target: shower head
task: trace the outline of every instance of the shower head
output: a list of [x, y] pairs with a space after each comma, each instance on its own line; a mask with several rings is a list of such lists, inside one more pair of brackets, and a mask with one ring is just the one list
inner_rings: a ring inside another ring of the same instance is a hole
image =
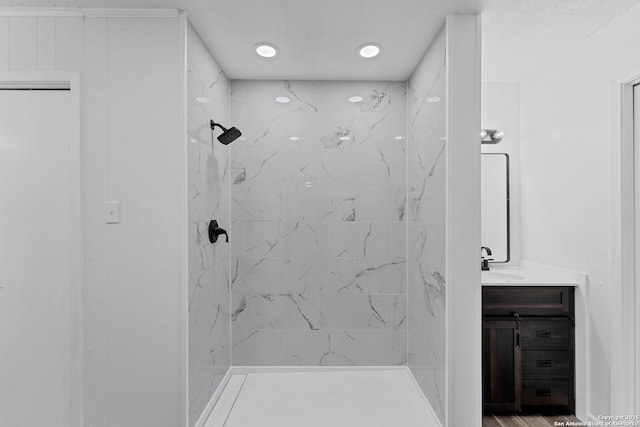
[[218, 137], [219, 142], [225, 145], [227, 145], [234, 141], [241, 136], [241, 132], [237, 128], [233, 127], [227, 129], [220, 124], [216, 123], [212, 120], [210, 120], [210, 124], [212, 132], [216, 126], [222, 129], [223, 133]]
[[218, 138], [219, 142], [220, 142], [225, 145], [227, 145], [232, 142], [234, 141], [241, 136], [241, 132], [236, 128], [234, 127], [228, 128], [230, 129], [224, 131]]

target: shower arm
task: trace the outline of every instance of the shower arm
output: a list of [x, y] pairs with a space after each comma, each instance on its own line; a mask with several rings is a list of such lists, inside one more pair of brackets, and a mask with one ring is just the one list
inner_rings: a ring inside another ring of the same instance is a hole
[[219, 142], [223, 144], [223, 145], [227, 145], [239, 138], [242, 134], [238, 129], [234, 127], [226, 128], [220, 124], [216, 123], [212, 120], [210, 120], [210, 125], [212, 132], [212, 139], [215, 127], [219, 127], [222, 131], [222, 134], [217, 138]]
[[216, 123], [212, 120], [210, 120], [210, 126], [212, 131], [213, 129], [214, 131], [215, 127], [219, 127], [223, 132], [227, 132], [227, 129], [221, 125], [217, 123]]

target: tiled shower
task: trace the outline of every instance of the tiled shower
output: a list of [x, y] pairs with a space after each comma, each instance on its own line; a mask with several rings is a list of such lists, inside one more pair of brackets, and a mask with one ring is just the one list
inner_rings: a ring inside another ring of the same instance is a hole
[[[236, 365], [406, 365], [406, 233], [405, 229], [406, 187], [405, 131], [406, 127], [406, 84], [402, 82], [234, 81], [231, 85], [231, 121], [244, 131], [244, 139], [231, 147], [231, 218], [232, 222], [231, 263], [233, 359]], [[273, 100], [285, 95], [291, 101], [281, 105]], [[362, 96], [362, 102], [349, 103], [350, 96]]]
[[[444, 416], [444, 252], [445, 40], [441, 33], [408, 81], [328, 81], [228, 80], [195, 31], [189, 27], [188, 41], [189, 223], [189, 361], [190, 425], [194, 423], [230, 366], [371, 366], [408, 365], [441, 420]], [[209, 119], [242, 130], [242, 137], [228, 146], [220, 145], [211, 135]], [[213, 218], [229, 231], [229, 242], [208, 243], [207, 226]], [[288, 103], [275, 102], [276, 97], [287, 97]], [[351, 97], [361, 97], [360, 102], [349, 102]]]

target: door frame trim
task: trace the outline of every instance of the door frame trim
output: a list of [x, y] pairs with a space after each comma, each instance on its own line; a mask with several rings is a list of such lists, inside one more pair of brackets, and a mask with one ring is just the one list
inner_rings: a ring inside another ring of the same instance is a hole
[[82, 214], [82, 158], [80, 118], [81, 112], [81, 86], [80, 73], [72, 71], [0, 71], [0, 82], [18, 84], [23, 83], [26, 87], [30, 84], [68, 84], [70, 99], [70, 184], [71, 191], [70, 206], [71, 221], [70, 252], [70, 270], [72, 307], [70, 315], [73, 324], [78, 326], [72, 333], [72, 339], [76, 344], [75, 359], [73, 359], [70, 374], [73, 379], [70, 392], [72, 401], [71, 414], [72, 426], [80, 427], [84, 425], [84, 390], [83, 383], [84, 361], [83, 302], [82, 287], [84, 272], [84, 253], [83, 249], [84, 227], [84, 218]]
[[636, 230], [636, 212], [640, 213], [638, 204], [640, 187], [636, 181], [636, 169], [640, 171], [640, 158], [635, 158], [639, 154], [634, 147], [634, 86], [640, 84], [640, 75], [623, 83], [611, 82], [612, 140], [611, 165], [612, 197], [611, 279], [613, 294], [611, 309], [612, 320], [611, 337], [612, 358], [611, 369], [611, 410], [613, 414], [636, 413], [640, 410], [640, 382], [637, 374], [640, 370], [640, 362], [635, 360], [638, 352], [640, 326], [638, 322], [640, 317], [635, 315], [635, 307], [640, 299], [640, 292], [636, 292], [637, 285], [636, 268], [638, 258]]

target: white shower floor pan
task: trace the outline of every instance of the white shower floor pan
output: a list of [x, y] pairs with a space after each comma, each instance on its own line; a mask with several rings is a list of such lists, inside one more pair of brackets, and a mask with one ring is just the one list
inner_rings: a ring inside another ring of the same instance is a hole
[[243, 368], [232, 368], [232, 372], [203, 427], [406, 427], [439, 427], [440, 424], [408, 369], [404, 368], [390, 369], [321, 370], [305, 371], [273, 368], [274, 370], [249, 369], [242, 373]]

